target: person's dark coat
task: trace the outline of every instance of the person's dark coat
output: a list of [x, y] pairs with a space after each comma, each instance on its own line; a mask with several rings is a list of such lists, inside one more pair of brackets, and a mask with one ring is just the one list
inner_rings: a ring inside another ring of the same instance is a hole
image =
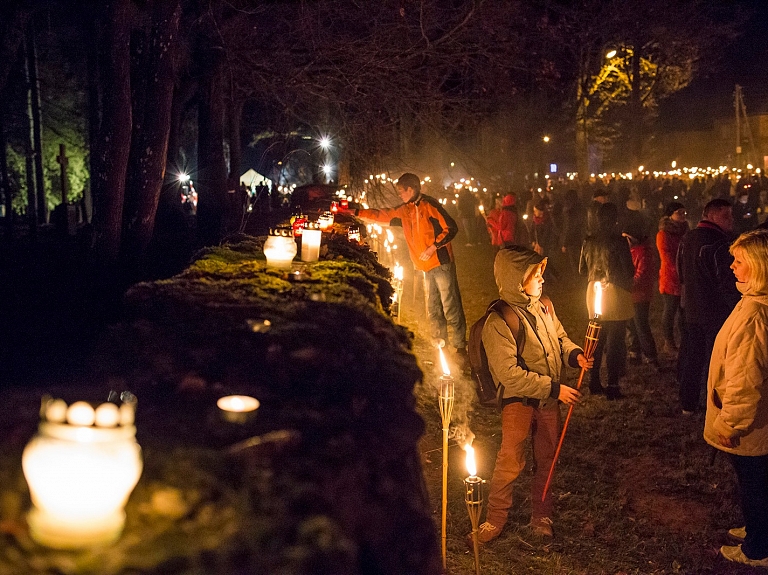
[[732, 238], [728, 233], [716, 224], [707, 220], [703, 220], [682, 238], [677, 255], [677, 267], [681, 288], [681, 305], [684, 311], [684, 318], [687, 323], [719, 329], [741, 297], [736, 288], [736, 279], [730, 267], [733, 259], [728, 250]]

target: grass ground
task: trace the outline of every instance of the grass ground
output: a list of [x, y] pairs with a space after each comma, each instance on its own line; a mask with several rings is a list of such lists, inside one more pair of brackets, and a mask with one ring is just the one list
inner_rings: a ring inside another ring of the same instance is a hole
[[[725, 456], [709, 447], [702, 439], [703, 414], [685, 417], [680, 414], [672, 358], [663, 356], [661, 371], [647, 365], [631, 365], [621, 384], [626, 399], [612, 402], [585, 392], [583, 402], [574, 410], [552, 488], [556, 501], [554, 518], [555, 539], [547, 543], [529, 530], [531, 462], [515, 483], [515, 500], [510, 519], [501, 536], [481, 550], [481, 572], [485, 575], [520, 573], [577, 574], [740, 574], [766, 572], [729, 563], [717, 555], [719, 546], [727, 543], [726, 531], [742, 522], [735, 491], [735, 477]], [[428, 426], [420, 446], [438, 534], [440, 529], [441, 473], [441, 425], [435, 388], [437, 356], [428, 339], [421, 294], [406, 283], [404, 323], [416, 332], [415, 350], [426, 376], [417, 393], [418, 407]], [[463, 499], [464, 453], [453, 439], [449, 448], [447, 565], [450, 574], [474, 573], [474, 560], [463, 539], [471, 527]], [[459, 377], [452, 433], [465, 422], [473, 433], [480, 476], [490, 481], [500, 440], [500, 416], [495, 410], [476, 406], [470, 381]], [[486, 304], [497, 295], [492, 275], [493, 252], [491, 246], [458, 247], [458, 271], [466, 315], [470, 323], [483, 314]], [[581, 344], [587, 323], [581, 281], [561, 275], [561, 280], [545, 286], [570, 337]], [[658, 322], [660, 302], [653, 303], [654, 317]], [[577, 370], [569, 370], [569, 382], [575, 383]]]

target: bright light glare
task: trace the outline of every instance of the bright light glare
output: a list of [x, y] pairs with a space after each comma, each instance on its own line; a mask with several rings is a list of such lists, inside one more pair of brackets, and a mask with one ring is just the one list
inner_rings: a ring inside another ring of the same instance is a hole
[[324, 149], [328, 149], [330, 146], [330, 140], [327, 136], [323, 136], [320, 140], [319, 143], [320, 147]]
[[606, 59], [610, 59], [614, 58], [617, 54], [617, 50], [615, 49], [613, 49], [609, 51], [605, 54]]
[[184, 183], [188, 181], [189, 181], [190, 177], [188, 174], [184, 173], [180, 173], [178, 176], [178, 181]]
[[329, 165], [327, 164], [322, 167], [322, 170], [325, 175], [330, 175], [332, 171], [332, 167]]

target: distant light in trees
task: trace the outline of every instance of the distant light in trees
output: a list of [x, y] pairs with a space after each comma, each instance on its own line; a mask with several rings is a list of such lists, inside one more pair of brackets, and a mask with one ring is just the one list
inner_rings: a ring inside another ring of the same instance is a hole
[[610, 59], [614, 58], [617, 54], [617, 50], [616, 49], [612, 49], [605, 54], [606, 59]]

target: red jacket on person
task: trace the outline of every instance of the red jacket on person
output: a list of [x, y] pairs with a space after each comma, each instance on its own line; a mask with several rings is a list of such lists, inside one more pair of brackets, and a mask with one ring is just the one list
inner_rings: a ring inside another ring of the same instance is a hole
[[687, 222], [675, 222], [668, 217], [664, 217], [660, 220], [659, 229], [656, 238], [656, 243], [660, 257], [661, 263], [659, 275], [659, 293], [677, 296], [681, 295], [679, 279], [676, 262], [678, 249], [682, 238], [689, 229]]
[[631, 246], [630, 250], [635, 270], [632, 294], [633, 303], [650, 302], [653, 296], [655, 285], [655, 271], [653, 253], [647, 240]]

